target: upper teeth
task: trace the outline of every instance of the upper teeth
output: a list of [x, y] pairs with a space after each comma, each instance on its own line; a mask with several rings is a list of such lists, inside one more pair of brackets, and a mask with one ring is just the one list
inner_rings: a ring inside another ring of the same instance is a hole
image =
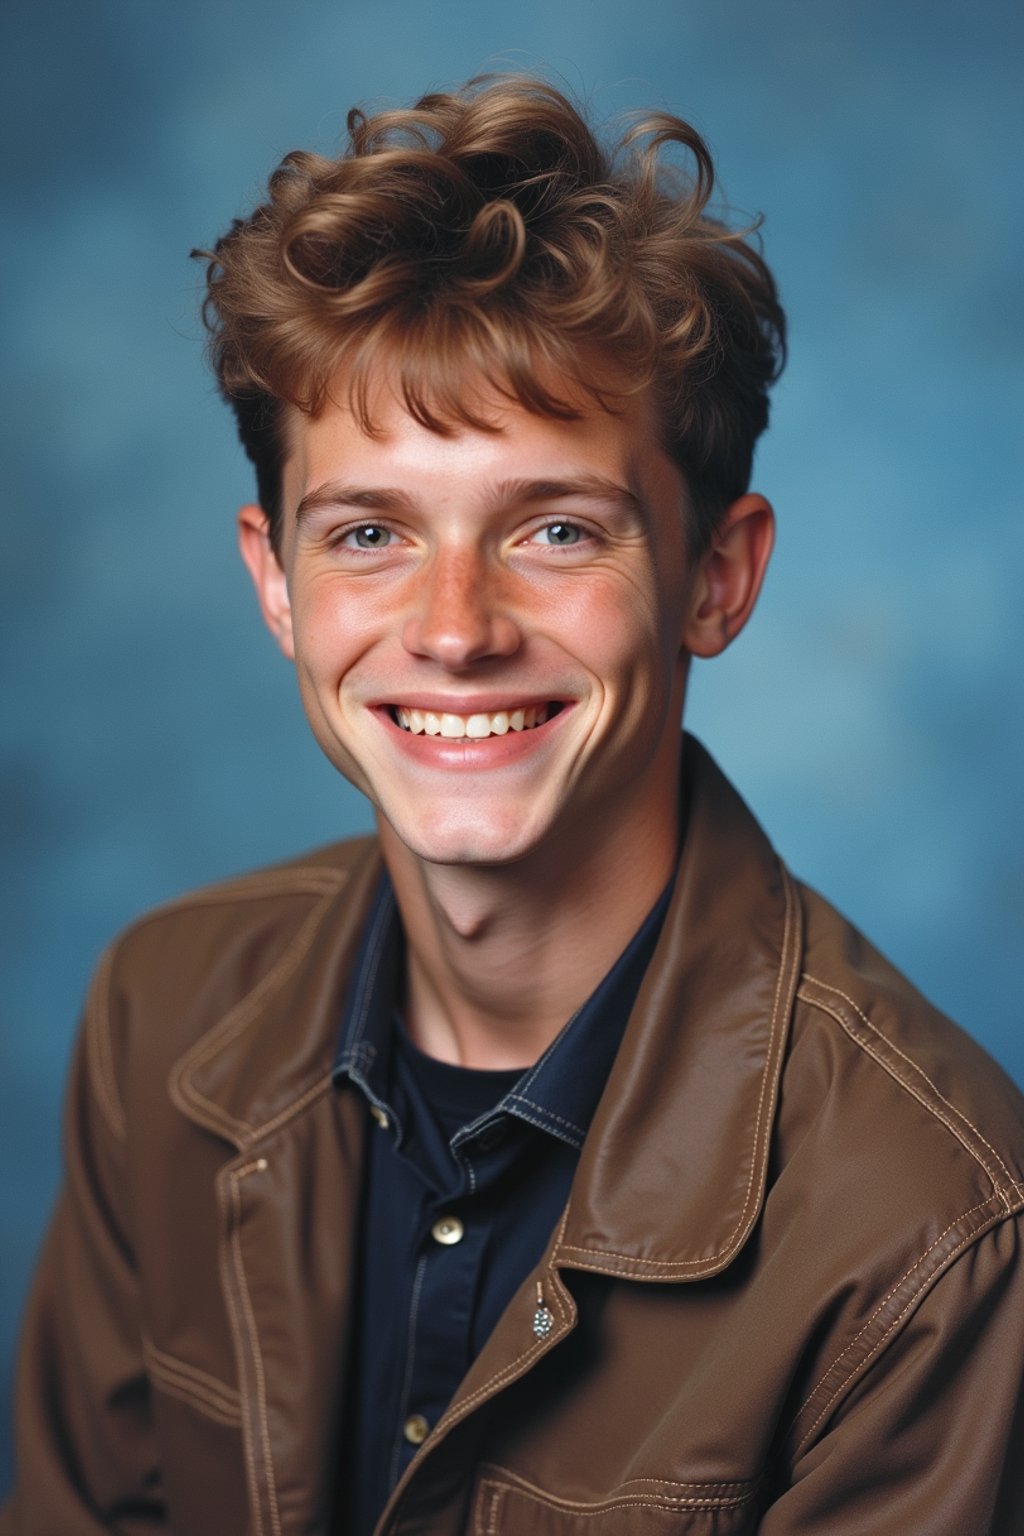
[[510, 710], [466, 715], [399, 707], [395, 709], [396, 718], [402, 728], [414, 734], [425, 734], [453, 739], [464, 738], [482, 739], [492, 735], [505, 735], [509, 730], [520, 731], [542, 724], [549, 718], [549, 704], [543, 704]]

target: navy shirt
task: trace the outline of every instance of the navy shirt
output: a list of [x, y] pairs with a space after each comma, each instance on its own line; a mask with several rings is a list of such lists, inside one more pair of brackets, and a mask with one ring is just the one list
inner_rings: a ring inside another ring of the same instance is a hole
[[672, 886], [668, 886], [620, 958], [535, 1064], [524, 1071], [483, 1071], [451, 1065], [426, 1056], [409, 1039], [396, 1012], [403, 981], [404, 941], [391, 884], [385, 876], [376, 894], [365, 928], [340, 1035], [334, 1075], [340, 1090], [360, 1091], [372, 1118], [362, 1196], [351, 1357], [339, 1485], [339, 1523], [347, 1536], [369, 1536], [393, 1487], [446, 1406], [510, 1299], [542, 1256], [567, 1199], [578, 1156], [661, 927]]

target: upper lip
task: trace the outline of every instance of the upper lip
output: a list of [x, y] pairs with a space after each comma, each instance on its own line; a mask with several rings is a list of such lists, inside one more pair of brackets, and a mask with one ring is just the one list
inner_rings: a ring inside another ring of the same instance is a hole
[[414, 709], [441, 714], [448, 713], [464, 716], [505, 712], [554, 703], [569, 704], [571, 700], [557, 694], [536, 692], [527, 695], [493, 692], [454, 696], [420, 692], [397, 695], [378, 702], [372, 707]]

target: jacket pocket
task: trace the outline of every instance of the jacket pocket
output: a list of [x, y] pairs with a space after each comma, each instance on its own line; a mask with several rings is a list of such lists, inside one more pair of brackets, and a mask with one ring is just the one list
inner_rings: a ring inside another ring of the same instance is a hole
[[469, 1530], [473, 1536], [690, 1536], [744, 1536], [757, 1528], [756, 1482], [686, 1483], [635, 1478], [611, 1490], [600, 1500], [586, 1502], [558, 1497], [499, 1467], [488, 1468], [478, 1483]]

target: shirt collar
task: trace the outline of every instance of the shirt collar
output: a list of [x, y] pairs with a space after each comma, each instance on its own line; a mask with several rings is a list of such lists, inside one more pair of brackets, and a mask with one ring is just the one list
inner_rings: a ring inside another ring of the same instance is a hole
[[390, 1022], [398, 994], [400, 969], [403, 955], [403, 940], [394, 893], [386, 870], [379, 879], [365, 921], [344, 1006], [332, 1074], [336, 1083], [345, 1077], [354, 1082], [381, 1113], [393, 1113], [385, 1101]]
[[[621, 1042], [629, 1015], [661, 930], [674, 882], [674, 874], [639, 929], [586, 1002], [576, 1011], [549, 1046], [495, 1108], [535, 1126], [580, 1150]], [[404, 955], [404, 938], [391, 881], [385, 872], [378, 884], [365, 925], [342, 1018], [333, 1070], [335, 1083], [345, 1078], [356, 1084], [378, 1111], [395, 1119], [399, 1140], [403, 1131], [386, 1096], [392, 1019], [399, 994]]]

